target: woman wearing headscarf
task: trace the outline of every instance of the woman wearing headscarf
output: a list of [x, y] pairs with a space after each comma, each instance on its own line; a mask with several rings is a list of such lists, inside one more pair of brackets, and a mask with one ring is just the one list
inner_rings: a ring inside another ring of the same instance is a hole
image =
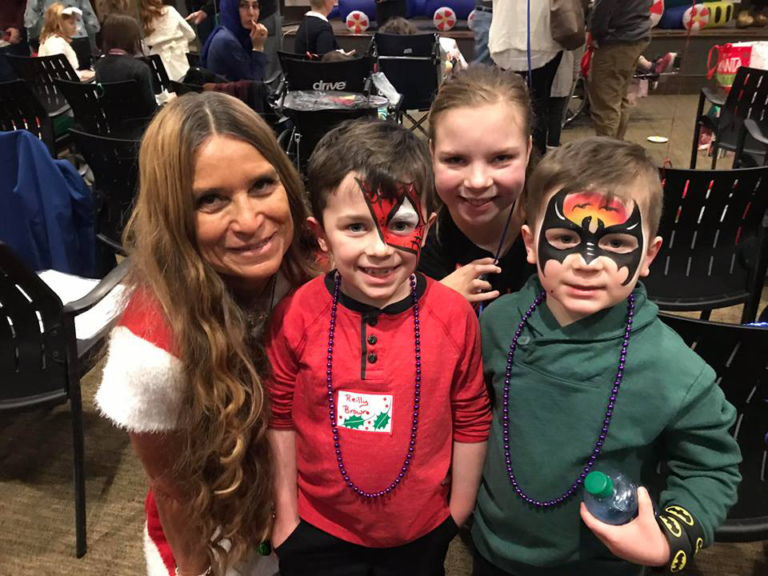
[[257, 81], [264, 80], [267, 60], [264, 50], [268, 34], [267, 28], [258, 22], [260, 11], [258, 0], [222, 0], [220, 4], [221, 24], [211, 34], [204, 45], [201, 57], [201, 64], [205, 68], [232, 81], [248, 80]]

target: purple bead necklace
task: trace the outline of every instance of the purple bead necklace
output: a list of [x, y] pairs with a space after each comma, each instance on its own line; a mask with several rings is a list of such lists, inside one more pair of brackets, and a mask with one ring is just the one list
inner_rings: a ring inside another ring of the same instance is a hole
[[335, 277], [335, 286], [332, 305], [327, 354], [327, 389], [329, 408], [329, 414], [337, 462], [340, 473], [344, 481], [353, 492], [367, 499], [376, 499], [392, 493], [400, 484], [408, 471], [413, 455], [416, 443], [420, 403], [421, 371], [419, 309], [415, 275], [410, 276], [411, 295], [413, 304], [415, 352], [415, 362], [416, 370], [412, 425], [410, 440], [406, 456], [400, 471], [392, 482], [383, 490], [371, 492], [364, 491], [352, 480], [344, 465], [336, 419], [336, 410], [332, 380], [332, 366], [334, 337], [341, 278], [338, 272]]
[[562, 495], [555, 499], [542, 501], [530, 497], [520, 486], [513, 471], [510, 453], [509, 420], [509, 399], [510, 381], [514, 355], [518, 341], [525, 327], [536, 308], [546, 299], [546, 292], [542, 291], [521, 318], [510, 346], [507, 360], [503, 393], [503, 402], [502, 421], [505, 462], [508, 475], [515, 492], [523, 501], [537, 508], [550, 508], [565, 503], [575, 494], [594, 465], [601, 451], [607, 436], [620, 386], [622, 382], [633, 320], [635, 303], [634, 295], [630, 294], [628, 298], [628, 313], [617, 373], [599, 435], [592, 454], [583, 470], [572, 484]]

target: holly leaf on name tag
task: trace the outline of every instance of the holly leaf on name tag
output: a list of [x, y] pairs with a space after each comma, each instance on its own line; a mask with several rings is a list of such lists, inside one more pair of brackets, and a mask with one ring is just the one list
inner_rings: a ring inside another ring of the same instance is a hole
[[388, 412], [380, 412], [376, 417], [374, 421], [373, 428], [374, 430], [378, 430], [385, 429], [390, 421], [390, 417]]
[[343, 420], [343, 426], [349, 428], [354, 429], [358, 429], [365, 423], [362, 417], [357, 415], [353, 415]]

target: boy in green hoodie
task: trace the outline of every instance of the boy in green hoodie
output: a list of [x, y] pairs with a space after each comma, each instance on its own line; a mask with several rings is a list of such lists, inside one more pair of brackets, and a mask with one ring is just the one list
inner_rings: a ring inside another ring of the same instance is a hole
[[[518, 293], [500, 297], [481, 317], [485, 373], [495, 395], [494, 419], [472, 533], [476, 548], [474, 576], [583, 575], [618, 576], [643, 574], [645, 566], [665, 567], [674, 573], [691, 564], [696, 551], [709, 544], [738, 493], [740, 450], [728, 431], [736, 415], [715, 381], [715, 372], [663, 323], [638, 278], [646, 276], [663, 240], [656, 236], [664, 197], [656, 168], [639, 145], [603, 138], [591, 138], [568, 144], [545, 157], [530, 179], [523, 198], [528, 224], [522, 228], [529, 263], [537, 265], [538, 273]], [[638, 484], [638, 517], [623, 526], [610, 526], [595, 519], [580, 502], [584, 479], [590, 470], [619, 470]], [[670, 470], [663, 491], [653, 496], [658, 505], [658, 515], [645, 485], [662, 460]]]

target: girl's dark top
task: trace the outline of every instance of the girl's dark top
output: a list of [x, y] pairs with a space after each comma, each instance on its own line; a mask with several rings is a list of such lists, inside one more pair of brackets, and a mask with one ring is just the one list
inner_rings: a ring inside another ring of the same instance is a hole
[[[455, 225], [447, 209], [442, 209], [436, 223], [430, 230], [426, 244], [422, 250], [418, 270], [430, 277], [441, 280], [461, 267], [479, 259], [496, 256], [494, 254], [476, 245]], [[489, 274], [488, 278], [493, 290], [498, 290], [502, 295], [520, 290], [528, 278], [536, 272], [535, 267], [527, 263], [525, 247], [521, 233], [506, 253], [500, 257], [498, 265], [503, 271], [498, 274]]]
[[108, 83], [134, 80], [138, 83], [142, 106], [143, 116], [149, 118], [155, 113], [157, 106], [152, 84], [152, 74], [148, 65], [143, 61], [128, 55], [115, 55], [109, 54], [95, 61], [94, 66], [96, 81], [100, 83]]

